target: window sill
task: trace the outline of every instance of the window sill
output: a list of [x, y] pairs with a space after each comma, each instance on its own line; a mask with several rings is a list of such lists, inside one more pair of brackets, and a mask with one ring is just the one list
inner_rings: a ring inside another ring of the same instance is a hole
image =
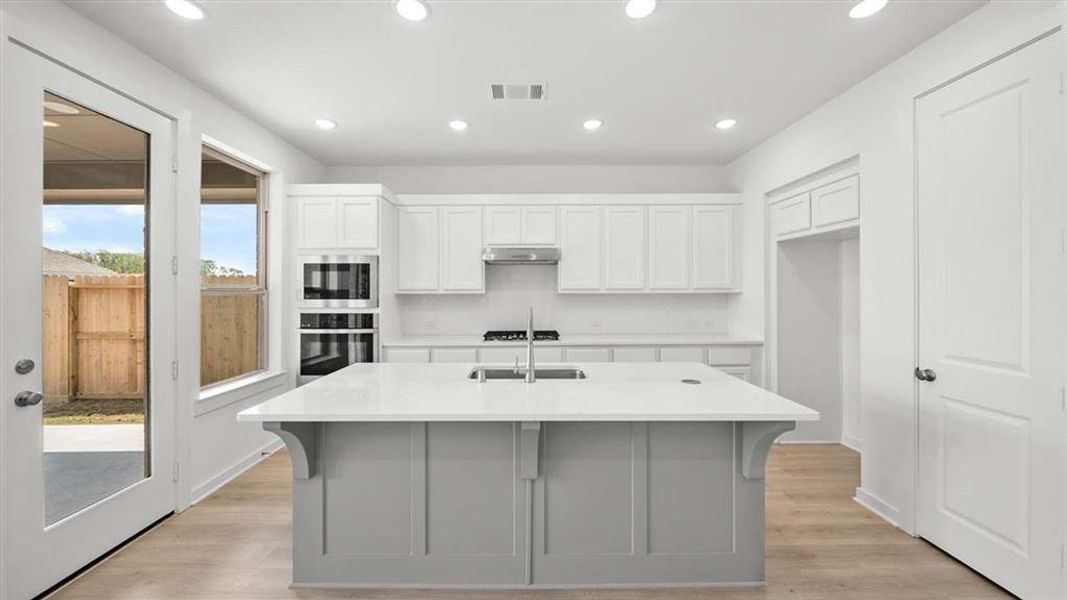
[[288, 372], [280, 370], [268, 370], [206, 388], [200, 391], [193, 416], [197, 417], [218, 410], [233, 404], [270, 391], [283, 389], [287, 386]]

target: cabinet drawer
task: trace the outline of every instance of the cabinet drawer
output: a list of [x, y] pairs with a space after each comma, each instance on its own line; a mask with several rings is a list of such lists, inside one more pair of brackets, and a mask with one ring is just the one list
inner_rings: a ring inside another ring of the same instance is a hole
[[774, 232], [778, 237], [807, 230], [811, 228], [811, 193], [806, 193], [783, 201], [774, 206]]
[[474, 348], [436, 348], [432, 350], [433, 363], [470, 363], [477, 362], [477, 350]]
[[384, 352], [385, 362], [400, 363], [430, 363], [430, 350], [427, 348], [386, 348]]
[[841, 223], [859, 218], [859, 192], [858, 177], [853, 176], [846, 179], [823, 186], [811, 192], [811, 203], [812, 219], [814, 227], [823, 227]]
[[566, 348], [564, 351], [565, 360], [572, 362], [610, 362], [611, 358], [611, 353], [609, 348], [601, 347], [580, 347], [576, 348]]
[[696, 347], [664, 347], [660, 349], [660, 362], [705, 362], [705, 353], [704, 348]]
[[[480, 361], [486, 363], [495, 363], [514, 364], [516, 359], [520, 365], [524, 365], [526, 360], [526, 348], [516, 346], [501, 348], [482, 348], [479, 352]], [[556, 347], [546, 348], [535, 348], [535, 362], [562, 362], [563, 358], [562, 348]]]
[[614, 356], [614, 362], [656, 362], [657, 358], [656, 349], [652, 347], [616, 347], [613, 352]]
[[711, 365], [749, 365], [752, 361], [752, 352], [750, 348], [738, 347], [714, 347], [708, 349], [707, 363]]

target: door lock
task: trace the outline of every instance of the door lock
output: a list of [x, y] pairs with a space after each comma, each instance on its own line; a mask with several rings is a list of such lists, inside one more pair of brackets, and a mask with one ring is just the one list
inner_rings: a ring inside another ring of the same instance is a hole
[[14, 402], [16, 406], [23, 407], [34, 406], [41, 403], [44, 397], [40, 392], [22, 391], [16, 395]]
[[921, 381], [928, 382], [932, 382], [936, 380], [937, 376], [936, 372], [931, 369], [922, 369], [916, 366], [914, 373], [916, 378]]
[[24, 375], [32, 372], [35, 367], [34, 361], [30, 359], [21, 359], [16, 362], [15, 366], [15, 370], [17, 374]]

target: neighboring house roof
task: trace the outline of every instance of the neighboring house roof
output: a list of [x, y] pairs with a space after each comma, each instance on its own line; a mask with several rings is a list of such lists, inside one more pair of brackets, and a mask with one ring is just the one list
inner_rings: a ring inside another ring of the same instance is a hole
[[43, 275], [64, 275], [68, 276], [91, 275], [117, 275], [117, 273], [109, 269], [80, 259], [76, 257], [43, 247]]

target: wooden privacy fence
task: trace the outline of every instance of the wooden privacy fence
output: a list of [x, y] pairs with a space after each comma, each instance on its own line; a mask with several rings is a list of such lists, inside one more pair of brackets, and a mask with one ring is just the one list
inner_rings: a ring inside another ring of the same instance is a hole
[[[48, 399], [143, 399], [146, 391], [145, 301], [144, 278], [139, 275], [89, 276], [43, 275], [43, 375], [44, 393]], [[259, 298], [253, 295], [218, 295], [204, 295], [201, 307], [201, 380], [204, 385], [256, 370], [259, 365]], [[236, 286], [255, 284], [255, 277], [212, 277], [209, 284]]]

